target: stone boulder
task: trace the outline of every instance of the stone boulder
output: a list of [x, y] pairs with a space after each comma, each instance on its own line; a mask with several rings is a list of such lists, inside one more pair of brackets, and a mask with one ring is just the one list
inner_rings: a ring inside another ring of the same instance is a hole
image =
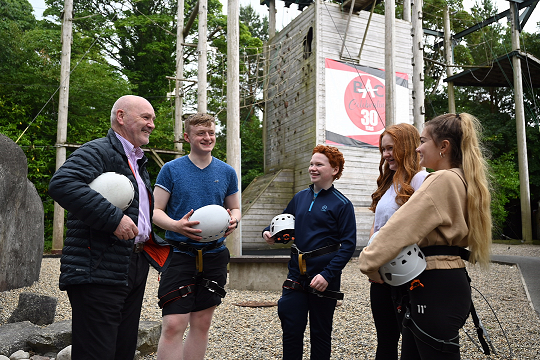
[[[43, 354], [58, 353], [56, 360], [64, 359], [69, 360], [71, 356], [72, 328], [72, 321], [68, 320], [54, 323], [46, 327], [42, 328], [27, 321], [18, 323], [7, 324], [0, 326], [0, 355], [9, 356], [15, 352], [20, 350], [25, 351], [31, 351], [39, 355]], [[161, 332], [162, 323], [155, 321], [140, 321], [137, 342], [137, 350], [135, 358], [141, 358], [149, 353], [156, 352]]]
[[67, 320], [54, 323], [29, 336], [27, 340], [27, 344], [34, 352], [42, 354], [50, 352], [54, 352], [57, 353], [68, 346], [72, 343], [72, 320]]
[[153, 352], [156, 352], [161, 332], [162, 323], [154, 321], [139, 321], [139, 327], [137, 345], [137, 349], [143, 356]]
[[0, 208], [0, 255], [0, 291], [4, 291], [31, 285], [39, 279], [44, 243], [44, 212], [42, 202], [34, 186], [27, 178], [28, 170], [26, 157], [21, 148], [5, 135], [0, 134], [0, 181], [0, 198], [3, 202]]
[[0, 355], [9, 356], [19, 350], [27, 351], [31, 350], [27, 343], [27, 339], [32, 335], [39, 332], [41, 329], [39, 326], [35, 325], [28, 321], [17, 323], [5, 324], [0, 327]]
[[8, 323], [12, 323], [25, 321], [29, 321], [37, 325], [48, 325], [53, 323], [56, 311], [57, 302], [57, 298], [54, 297], [27, 292], [22, 292], [19, 296], [19, 300], [18, 305], [8, 320]]

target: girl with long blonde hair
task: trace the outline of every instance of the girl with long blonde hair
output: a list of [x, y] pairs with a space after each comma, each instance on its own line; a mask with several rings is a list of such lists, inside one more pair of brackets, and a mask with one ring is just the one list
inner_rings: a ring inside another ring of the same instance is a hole
[[487, 178], [487, 165], [482, 153], [479, 138], [480, 125], [478, 120], [468, 113], [441, 115], [426, 123], [421, 136], [421, 145], [416, 149], [420, 155], [420, 165], [435, 170], [427, 177], [422, 185], [380, 230], [375, 240], [361, 252], [359, 260], [360, 268], [373, 282], [383, 283], [378, 271], [380, 267], [396, 257], [405, 246], [417, 244], [425, 256], [426, 270], [408, 282], [408, 303], [403, 325], [401, 359], [430, 359], [451, 360], [460, 359], [459, 348], [459, 330], [465, 322], [471, 309], [471, 290], [464, 260], [485, 265], [489, 263], [491, 236], [490, 196]]

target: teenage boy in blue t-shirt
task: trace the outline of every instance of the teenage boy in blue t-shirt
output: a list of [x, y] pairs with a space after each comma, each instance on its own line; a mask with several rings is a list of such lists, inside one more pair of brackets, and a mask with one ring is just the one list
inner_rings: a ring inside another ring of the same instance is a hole
[[[174, 247], [175, 251], [171, 264], [162, 275], [158, 292], [163, 318], [163, 327], [158, 346], [157, 355], [159, 360], [178, 359], [203, 359], [207, 348], [209, 330], [214, 311], [225, 294], [223, 288], [226, 282], [228, 264], [230, 257], [229, 252], [224, 243], [226, 237], [236, 229], [241, 216], [238, 189], [238, 181], [236, 173], [231, 166], [213, 157], [211, 153], [215, 144], [215, 120], [212, 116], [198, 113], [186, 118], [184, 138], [191, 146], [190, 154], [166, 163], [159, 173], [154, 191], [155, 205], [153, 222], [158, 226], [166, 230], [166, 238]], [[227, 209], [231, 217], [230, 227], [222, 238], [209, 242], [201, 243], [200, 229], [193, 228], [199, 221], [188, 221], [195, 209], [212, 204], [220, 205]], [[190, 329], [184, 342], [183, 337], [189, 323]]]

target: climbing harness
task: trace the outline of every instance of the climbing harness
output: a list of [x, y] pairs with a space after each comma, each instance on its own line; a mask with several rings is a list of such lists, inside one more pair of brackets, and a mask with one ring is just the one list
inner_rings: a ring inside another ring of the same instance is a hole
[[411, 330], [415, 337], [437, 350], [442, 352], [459, 353], [459, 343], [455, 342], [458, 338], [458, 336], [454, 337], [456, 338], [446, 340], [438, 339], [428, 334], [419, 327], [414, 321], [411, 317], [409, 308], [407, 308], [404, 318], [403, 322], [403, 326]]
[[[307, 265], [306, 260], [328, 254], [339, 250], [342, 244], [335, 244], [326, 246], [321, 248], [306, 252], [302, 252], [294, 243], [291, 247], [291, 254], [298, 256], [298, 260], [300, 272], [300, 280], [308, 283], [311, 279], [307, 272]], [[342, 300], [344, 298], [344, 294], [338, 291], [326, 290], [323, 292], [318, 291], [309, 286], [302, 286], [301, 283], [287, 278], [283, 284], [283, 288], [286, 288], [304, 292], [314, 294], [320, 297], [324, 297], [338, 300]]]
[[306, 260], [308, 259], [317, 257], [331, 253], [339, 250], [342, 244], [337, 244], [329, 245], [321, 248], [306, 252], [301, 251], [294, 243], [291, 247], [291, 251], [292, 255], [298, 255], [298, 260], [300, 272], [301, 275], [307, 275], [307, 265]]
[[[291, 280], [292, 279], [287, 279], [283, 284], [283, 288], [306, 292], [306, 293], [310, 293], [316, 295], [320, 297], [324, 297], [333, 299], [338, 300], [343, 300], [344, 296], [342, 292], [327, 290], [321, 292], [309, 286], [303, 287], [299, 282]], [[309, 278], [305, 277], [306, 281], [310, 280]]]
[[[459, 349], [460, 345], [457, 341], [458, 337], [450, 339], [438, 339], [430, 335], [421, 329], [412, 318], [409, 307], [407, 307], [403, 322], [403, 326], [407, 328], [420, 340], [437, 350], [442, 352], [459, 353]], [[440, 246], [429, 246], [421, 249], [425, 256], [447, 255], [460, 256], [464, 261], [470, 259], [470, 251], [464, 248], [453, 246], [448, 246], [442, 245]], [[477, 332], [478, 338], [482, 346], [484, 355], [490, 355], [491, 351], [486, 338], [491, 342], [486, 330], [483, 326], [478, 316], [471, 300], [469, 313], [471, 316]], [[425, 286], [416, 278], [411, 284], [409, 290], [413, 292], [416, 288]], [[470, 285], [471, 279], [467, 273], [467, 278]]]
[[186, 243], [180, 242], [180, 243], [167, 240], [166, 241], [175, 248], [183, 252], [188, 252], [194, 255], [196, 260], [196, 272], [193, 278], [193, 283], [183, 286], [168, 293], [161, 297], [158, 303], [159, 307], [163, 308], [166, 304], [179, 298], [185, 297], [194, 292], [197, 286], [201, 286], [205, 288], [209, 291], [217, 294], [222, 298], [226, 297], [226, 292], [224, 288], [219, 285], [216, 281], [204, 278], [203, 256], [209, 251], [222, 246], [222, 244], [214, 243], [205, 247], [198, 249]]

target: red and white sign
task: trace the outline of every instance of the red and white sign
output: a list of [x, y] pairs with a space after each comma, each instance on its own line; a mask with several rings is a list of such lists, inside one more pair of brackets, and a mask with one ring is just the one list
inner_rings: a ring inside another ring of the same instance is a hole
[[[385, 130], [385, 75], [383, 70], [326, 59], [326, 143], [354, 146], [379, 146], [379, 135]], [[397, 114], [404, 117], [399, 122], [409, 122], [409, 100], [408, 75], [403, 73], [396, 73], [396, 81], [397, 85], [396, 98]]]

